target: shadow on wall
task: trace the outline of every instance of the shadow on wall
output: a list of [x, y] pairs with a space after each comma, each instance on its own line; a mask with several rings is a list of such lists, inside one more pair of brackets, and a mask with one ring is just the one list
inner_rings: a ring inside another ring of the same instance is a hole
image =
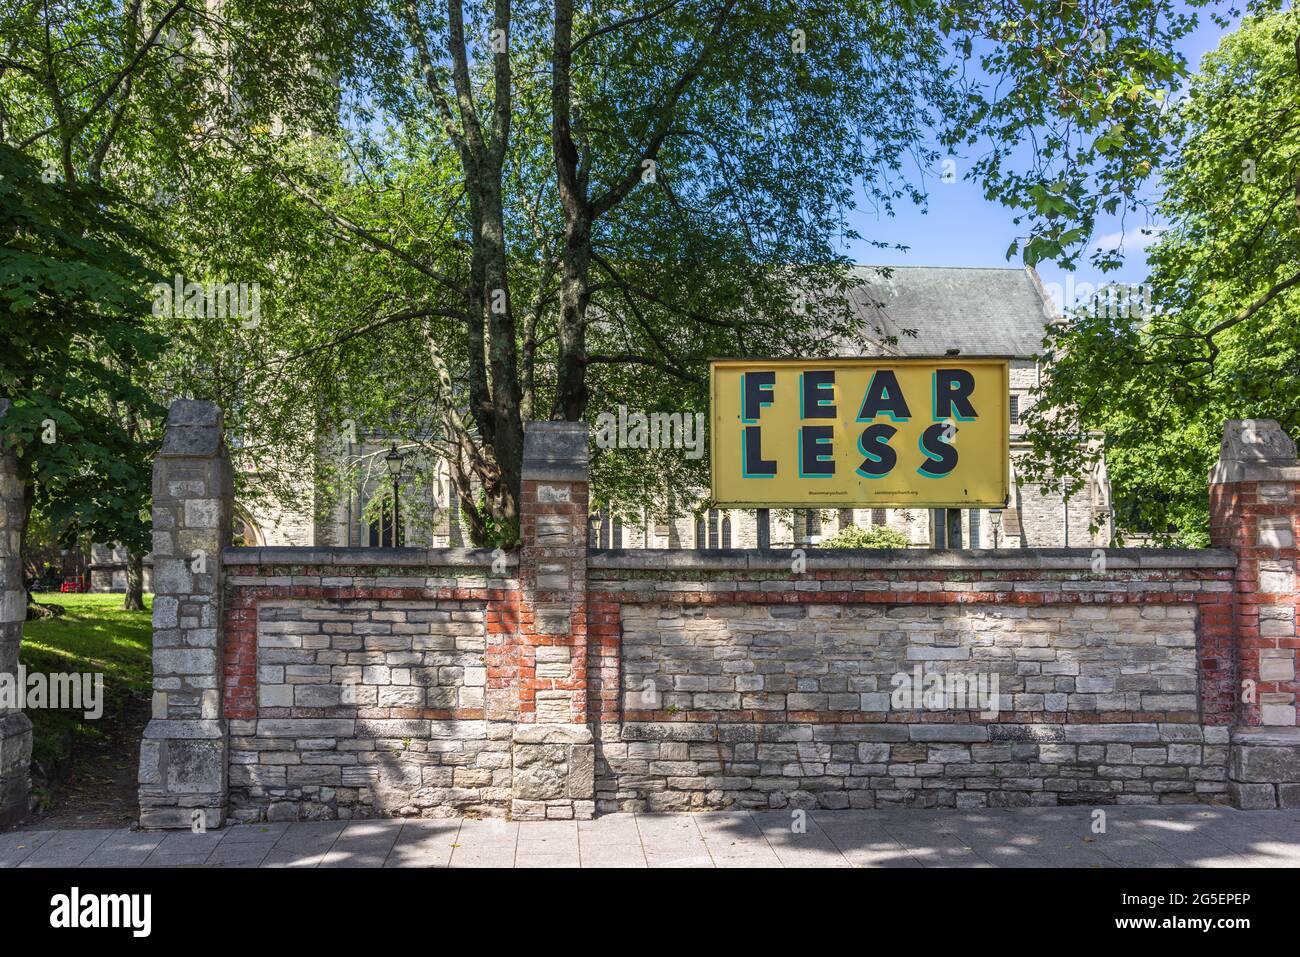
[[[238, 808], [236, 819], [309, 820], [387, 816], [424, 817], [503, 813], [509, 797], [509, 740], [491, 740], [484, 712], [486, 633], [482, 601], [393, 598], [381, 600], [264, 600], [258, 605], [256, 632], [256, 718], [232, 732], [231, 784]], [[245, 634], [246, 656], [251, 657], [253, 635]]]

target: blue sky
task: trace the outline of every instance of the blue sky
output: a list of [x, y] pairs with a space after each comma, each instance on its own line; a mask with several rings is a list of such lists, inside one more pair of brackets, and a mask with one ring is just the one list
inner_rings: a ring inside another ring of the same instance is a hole
[[[954, 183], [939, 182], [937, 169], [927, 181], [929, 196], [928, 212], [908, 203], [898, 204], [894, 218], [863, 208], [849, 222], [864, 238], [910, 246], [907, 252], [874, 248], [864, 241], [846, 245], [843, 251], [857, 262], [888, 265], [933, 265], [979, 267], [1003, 267], [1023, 265], [1018, 254], [1009, 262], [1004, 256], [1011, 242], [1025, 230], [1012, 224], [1013, 211], [983, 198], [979, 184], [962, 180], [959, 175]], [[1139, 228], [1148, 225], [1144, 214], [1130, 214], [1123, 224], [1117, 216], [1100, 220], [1092, 242], [1114, 245], [1123, 234], [1127, 258], [1123, 269], [1102, 276], [1081, 258], [1074, 275], [1074, 284], [1105, 282], [1141, 283], [1146, 277], [1145, 258], [1135, 244], [1142, 243]], [[1197, 28], [1178, 45], [1194, 73], [1203, 55], [1214, 49], [1225, 32], [1201, 9]], [[1040, 263], [1037, 268], [1044, 282], [1066, 288], [1066, 272], [1052, 263]]]

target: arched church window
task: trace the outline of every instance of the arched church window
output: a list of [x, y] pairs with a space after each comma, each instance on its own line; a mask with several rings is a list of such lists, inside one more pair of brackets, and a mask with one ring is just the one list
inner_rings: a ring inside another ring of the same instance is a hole
[[265, 545], [265, 538], [260, 529], [245, 510], [237, 505], [233, 508], [232, 523], [232, 535], [231, 544], [236, 547], [260, 547]]

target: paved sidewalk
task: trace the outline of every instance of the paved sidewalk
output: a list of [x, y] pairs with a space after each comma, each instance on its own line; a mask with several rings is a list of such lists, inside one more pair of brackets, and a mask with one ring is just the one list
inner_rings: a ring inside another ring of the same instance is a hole
[[795, 831], [796, 817], [788, 811], [681, 814], [615, 814], [584, 822], [511, 822], [495, 819], [385, 820], [232, 826], [203, 834], [117, 830], [22, 831], [0, 834], [0, 867], [124, 867], [141, 866], [286, 867], [868, 867], [1235, 867], [1300, 866], [1300, 810], [1239, 812], [1225, 807], [1106, 807], [1106, 833], [1093, 834], [1091, 807], [956, 811], [890, 809], [865, 811], [811, 811], [803, 815], [804, 832]]

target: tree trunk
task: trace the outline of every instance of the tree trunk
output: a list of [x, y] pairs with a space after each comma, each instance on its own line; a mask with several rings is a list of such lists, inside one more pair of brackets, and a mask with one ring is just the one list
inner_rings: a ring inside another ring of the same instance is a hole
[[22, 524], [19, 537], [19, 560], [18, 565], [21, 577], [20, 586], [24, 590], [26, 609], [26, 618], [30, 620], [41, 616], [33, 594], [27, 586], [27, 534], [34, 502], [34, 492], [30, 483], [23, 483], [22, 518]]
[[582, 157], [579, 144], [583, 140], [580, 110], [575, 109], [571, 79], [573, 0], [555, 0], [552, 63], [552, 144], [556, 169], [556, 182], [564, 224], [558, 327], [557, 386], [551, 415], [552, 419], [579, 421], [587, 406], [585, 331], [586, 308], [590, 296], [589, 273], [592, 227], [595, 215], [588, 197], [589, 167]]
[[143, 555], [133, 550], [127, 551], [126, 589], [124, 597], [123, 608], [128, 611], [144, 611], [143, 594]]
[[489, 371], [493, 422], [493, 453], [500, 475], [499, 488], [485, 488], [492, 517], [509, 523], [517, 519], [521, 478], [523, 425], [520, 411], [521, 393], [518, 371], [516, 332], [510, 298], [507, 255], [504, 238], [504, 218], [500, 164], [489, 164], [481, 184], [480, 212], [482, 216], [480, 238], [484, 263], [482, 300], [486, 309], [487, 343], [487, 366]]
[[583, 212], [566, 223], [563, 271], [561, 281], [558, 333], [559, 347], [556, 394], [552, 412], [552, 419], [580, 421], [585, 413], [589, 397], [586, 381], [585, 321], [590, 292], [591, 222]]
[[32, 620], [60, 616], [65, 612], [62, 606], [37, 602], [32, 591], [27, 586], [27, 533], [34, 504], [34, 489], [30, 483], [25, 482], [23, 486], [22, 525], [19, 537], [19, 565], [22, 589], [25, 595], [25, 619]]
[[[471, 465], [467, 467], [466, 459], [473, 453], [473, 446], [462, 430], [457, 432], [453, 423], [454, 413], [449, 412], [445, 415], [448, 422], [448, 431], [456, 436], [453, 452], [447, 458], [450, 473], [452, 492], [458, 500], [462, 526], [468, 533], [471, 545], [475, 547], [483, 547], [487, 541], [487, 529], [474, 499], [470, 471]], [[480, 473], [486, 470], [479, 468]]]

